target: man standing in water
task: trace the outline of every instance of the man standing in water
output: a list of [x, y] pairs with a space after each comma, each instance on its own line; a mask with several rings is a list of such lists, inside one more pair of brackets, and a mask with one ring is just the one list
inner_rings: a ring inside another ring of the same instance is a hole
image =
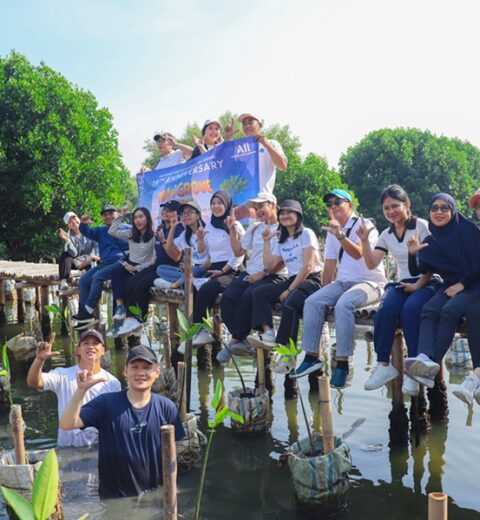
[[[100, 359], [105, 353], [104, 341], [102, 336], [97, 330], [87, 330], [81, 334], [79, 344], [76, 349], [77, 365], [65, 368], [60, 367], [46, 373], [42, 372], [45, 361], [60, 354], [51, 350], [55, 339], [55, 333], [53, 333], [49, 342], [39, 342], [36, 347], [36, 355], [27, 375], [27, 385], [38, 390], [48, 390], [53, 392], [57, 395], [58, 403], [58, 418], [62, 416], [65, 408], [77, 389], [76, 375], [78, 371], [90, 368], [94, 375], [103, 379], [101, 383], [84, 394], [83, 402], [86, 403], [102, 393], [119, 391], [121, 387], [120, 383], [113, 375], [101, 368]], [[87, 428], [83, 430], [76, 429], [72, 431], [66, 431], [59, 426], [57, 443], [59, 447], [72, 446], [78, 447], [90, 445], [97, 442], [99, 432], [94, 428]]]
[[160, 427], [166, 424], [174, 424], [176, 441], [184, 438], [185, 434], [177, 409], [173, 402], [158, 394], [152, 394], [151, 388], [160, 371], [155, 352], [141, 344], [132, 348], [128, 355], [124, 372], [128, 382], [128, 390], [101, 395], [81, 407], [85, 395], [90, 389], [105, 380], [88, 369], [84, 369], [77, 374], [77, 388], [60, 421], [61, 427], [67, 430], [95, 426], [99, 432], [99, 492], [102, 497], [117, 497], [138, 495], [144, 491], [159, 486], [162, 482], [162, 453]]

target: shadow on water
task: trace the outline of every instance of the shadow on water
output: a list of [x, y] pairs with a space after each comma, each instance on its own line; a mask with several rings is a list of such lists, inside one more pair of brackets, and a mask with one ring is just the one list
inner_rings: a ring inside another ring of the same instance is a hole
[[[364, 392], [363, 385], [375, 360], [364, 341], [358, 340], [355, 356], [355, 370], [349, 387], [342, 391], [332, 391], [336, 435], [346, 434], [354, 466], [351, 472], [346, 511], [333, 517], [339, 520], [416, 520], [427, 519], [427, 492], [444, 490], [450, 497], [449, 520], [479, 519], [480, 505], [475, 477], [480, 456], [478, 437], [478, 409], [468, 409], [454, 398], [449, 399], [449, 421], [438, 420], [446, 403], [446, 392], [441, 393], [437, 399], [422, 395], [403, 406], [392, 407], [389, 391]], [[272, 375], [272, 427], [268, 433], [254, 437], [234, 435], [228, 423], [218, 429], [213, 442], [202, 504], [202, 518], [214, 520], [292, 520], [308, 518], [296, 505], [288, 466], [279, 468], [279, 458], [294, 441], [307, 436], [298, 398], [284, 398], [284, 376]], [[59, 456], [64, 493], [63, 502], [67, 519], [76, 518], [87, 511], [92, 519], [152, 519], [162, 517], [162, 489], [134, 498], [100, 500], [97, 493], [96, 449], [59, 449]], [[27, 425], [27, 448], [48, 448], [55, 445], [58, 421], [55, 395], [35, 392], [26, 387], [24, 367], [13, 361], [13, 399], [21, 405]], [[223, 381], [227, 391], [240, 384], [233, 366], [228, 366], [210, 371], [192, 371], [192, 409], [199, 421], [200, 429], [206, 434], [208, 418], [212, 416], [210, 402], [217, 379]], [[179, 474], [179, 518], [192, 519], [200, 469], [199, 463], [191, 472]], [[308, 417], [314, 430], [321, 431], [321, 419], [318, 412], [318, 393], [309, 391], [308, 380], [300, 380], [299, 389], [304, 397]], [[55, 364], [74, 364], [75, 349], [66, 338], [58, 337], [57, 347], [63, 354]], [[123, 372], [126, 351], [111, 349], [112, 371], [125, 386]], [[0, 444], [7, 449], [12, 445], [7, 411], [0, 412]], [[256, 370], [251, 360], [238, 359], [247, 386], [255, 386]], [[23, 329], [17, 325], [0, 328], [0, 336], [10, 337]], [[0, 518], [5, 518], [4, 505], [0, 503]]]

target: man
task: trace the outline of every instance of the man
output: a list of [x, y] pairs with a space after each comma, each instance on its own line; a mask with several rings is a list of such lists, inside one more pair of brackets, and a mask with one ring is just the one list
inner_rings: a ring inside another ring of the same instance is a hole
[[[47, 390], [52, 391], [57, 395], [58, 403], [58, 417], [61, 417], [67, 404], [70, 400], [77, 388], [76, 375], [79, 370], [84, 370], [88, 367], [96, 377], [102, 378], [102, 383], [86, 392], [83, 397], [83, 402], [86, 403], [102, 393], [116, 392], [121, 389], [119, 381], [112, 375], [100, 367], [100, 360], [106, 351], [102, 335], [97, 330], [87, 330], [81, 334], [79, 344], [76, 350], [77, 364], [67, 368], [57, 368], [46, 373], [41, 372], [45, 361], [59, 354], [59, 352], [51, 352], [55, 337], [55, 333], [53, 333], [49, 342], [39, 342], [36, 347], [36, 355], [27, 375], [27, 385], [40, 391]], [[88, 446], [97, 442], [98, 434], [96, 428], [87, 428], [82, 431], [78, 429], [66, 431], [59, 426], [57, 443], [59, 447], [70, 446]]]
[[286, 170], [288, 164], [287, 159], [279, 142], [273, 139], [269, 140], [266, 136], [262, 134], [263, 122], [257, 117], [249, 113], [245, 113], [239, 116], [244, 134], [248, 137], [252, 136], [256, 137], [259, 144], [259, 192], [273, 193], [275, 182], [277, 168], [281, 171]]
[[[171, 167], [183, 163], [192, 156], [193, 147], [176, 142], [172, 135], [164, 132], [156, 132], [153, 138], [161, 155], [160, 159], [154, 170], [158, 170]], [[145, 173], [151, 170], [145, 166], [141, 168], [140, 173]]]
[[77, 374], [77, 388], [60, 421], [61, 426], [66, 429], [83, 428], [93, 426], [99, 430], [99, 493], [103, 497], [133, 496], [158, 486], [162, 483], [162, 459], [160, 427], [166, 424], [174, 424], [176, 441], [182, 439], [185, 435], [176, 406], [169, 399], [151, 392], [151, 388], [160, 371], [155, 352], [141, 344], [132, 348], [128, 355], [124, 372], [128, 382], [128, 390], [101, 395], [81, 407], [86, 392], [103, 380], [87, 368]]
[[[323, 287], [306, 299], [303, 314], [303, 329], [302, 348], [306, 352], [305, 357], [297, 371], [297, 377], [302, 377], [321, 368], [321, 363], [318, 358], [318, 348], [328, 308], [334, 306], [336, 335], [336, 355], [337, 365], [330, 381], [332, 387], [341, 388], [345, 386], [348, 373], [348, 358], [353, 354], [355, 338], [355, 319], [354, 312], [356, 308], [372, 304], [379, 301], [386, 281], [382, 264], [372, 270], [368, 269], [363, 258], [362, 245], [356, 231], [362, 224], [362, 220], [354, 212], [351, 195], [347, 191], [340, 189], [334, 189], [322, 197], [329, 211], [330, 219], [329, 225], [321, 228], [328, 231], [324, 256]], [[373, 249], [379, 234], [376, 229], [370, 233], [369, 238]], [[364, 224], [368, 229], [374, 225], [365, 219]]]
[[[101, 263], [83, 275], [79, 280], [80, 298], [80, 306], [79, 313], [72, 318], [77, 321], [76, 329], [80, 330], [91, 327], [96, 321], [93, 312], [100, 299], [104, 282], [111, 279], [112, 273], [117, 262], [126, 259], [128, 246], [123, 240], [116, 239], [108, 233], [109, 228], [114, 219], [118, 216], [116, 208], [110, 204], [102, 208], [101, 215], [104, 226], [90, 227], [91, 220], [89, 216], [85, 215], [81, 217], [81, 222], [79, 228], [82, 235], [97, 242]], [[128, 229], [130, 226], [126, 224], [122, 224], [122, 229]], [[126, 319], [124, 315], [122, 319]]]

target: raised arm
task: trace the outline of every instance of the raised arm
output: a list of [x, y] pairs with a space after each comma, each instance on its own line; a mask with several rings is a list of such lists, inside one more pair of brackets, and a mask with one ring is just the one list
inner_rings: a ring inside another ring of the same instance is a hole
[[118, 239], [127, 240], [131, 238], [132, 234], [131, 229], [120, 229], [124, 219], [129, 214], [129, 210], [125, 209], [122, 209], [122, 213], [115, 219], [113, 221], [108, 231], [109, 234]]
[[235, 217], [229, 216], [224, 220], [229, 230], [230, 242], [233, 252], [236, 257], [240, 257], [246, 254], [246, 251], [242, 248], [235, 224]]
[[170, 226], [169, 231], [166, 242], [164, 248], [168, 256], [175, 262], [179, 262], [183, 253], [174, 245], [175, 233], [176, 229], [179, 224], [178, 215], [176, 214], [170, 221]]
[[367, 266], [369, 270], [375, 269], [383, 260], [385, 256], [385, 252], [381, 250], [377, 249], [372, 249], [369, 239], [370, 234], [375, 228], [374, 226], [368, 227], [367, 226], [364, 218], [361, 215], [361, 224], [356, 231], [357, 236], [359, 237], [361, 241], [363, 257]]
[[258, 142], [262, 144], [265, 148], [269, 154], [271, 158], [273, 163], [278, 170], [283, 171], [287, 169], [288, 163], [287, 158], [281, 153], [275, 149], [267, 138], [263, 135], [259, 135], [257, 138]]
[[48, 342], [37, 342], [36, 347], [35, 358], [30, 367], [27, 376], [27, 385], [32, 388], [43, 390], [44, 384], [42, 373], [42, 369], [46, 360], [52, 357], [60, 355], [60, 352], [52, 351], [52, 347], [55, 339], [55, 332], [53, 332]]

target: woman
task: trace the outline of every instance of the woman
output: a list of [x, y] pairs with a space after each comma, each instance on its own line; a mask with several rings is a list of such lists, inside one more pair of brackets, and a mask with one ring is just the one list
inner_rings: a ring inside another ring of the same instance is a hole
[[64, 251], [60, 256], [58, 261], [59, 267], [60, 290], [64, 290], [68, 289], [68, 281], [73, 265], [78, 270], [89, 269], [93, 261], [98, 259], [96, 252], [96, 242], [82, 235], [79, 230], [80, 220], [76, 214], [70, 211], [64, 215], [63, 220], [67, 227], [67, 232], [63, 229], [59, 229], [59, 236], [65, 243]]
[[199, 156], [207, 151], [212, 148], [223, 142], [223, 139], [221, 131], [222, 129], [219, 120], [206, 120], [202, 128], [202, 140], [195, 136], [193, 136], [193, 140], [196, 145], [192, 152], [191, 159]]
[[[406, 243], [409, 238], [417, 234], [422, 241], [429, 235], [428, 222], [412, 216], [409, 199], [404, 189], [398, 185], [391, 185], [384, 189], [380, 199], [385, 217], [391, 225], [380, 234], [373, 251], [369, 241], [370, 232], [373, 228], [368, 229], [363, 225], [356, 231], [362, 242], [364, 260], [369, 269], [375, 269], [390, 252], [397, 265], [397, 281], [387, 285], [380, 307], [374, 318], [374, 344], [377, 357], [377, 365], [363, 387], [367, 390], [377, 389], [398, 376], [398, 371], [389, 362], [396, 328], [401, 324], [408, 349], [409, 357], [417, 355], [418, 338], [420, 323], [420, 313], [423, 306], [433, 295], [439, 284], [437, 277], [432, 280], [430, 273], [414, 277], [408, 268], [408, 251]], [[402, 390], [405, 395], [416, 396], [420, 392], [418, 383], [405, 375]]]
[[[263, 257], [264, 243], [262, 233], [268, 229], [269, 234], [278, 232], [278, 226], [276, 197], [272, 194], [266, 193], [259, 193], [257, 197], [248, 201], [247, 206], [254, 207], [258, 221], [250, 226], [244, 236], [239, 239], [233, 225], [230, 226], [230, 237], [233, 250], [237, 256], [249, 254], [245, 271], [227, 287], [222, 296], [221, 305], [221, 315], [232, 336], [228, 348], [220, 351], [217, 356], [217, 360], [222, 363], [228, 362], [231, 353], [236, 354], [253, 355], [256, 351], [245, 341], [252, 328], [252, 315], [253, 293], [256, 288], [267, 284], [280, 283], [286, 280], [287, 270], [282, 262], [271, 270], [266, 268]], [[272, 247], [276, 246], [277, 239], [272, 237]]]
[[[138, 305], [133, 296], [133, 289], [136, 283], [135, 275], [154, 264], [156, 259], [155, 238], [151, 214], [147, 208], [139, 207], [133, 211], [131, 229], [119, 229], [126, 216], [130, 214], [129, 209], [123, 209], [120, 216], [115, 219], [109, 229], [109, 234], [116, 238], [127, 241], [129, 248], [129, 258], [119, 263], [112, 276], [112, 283], [116, 291], [116, 310], [113, 317], [114, 321], [114, 327], [111, 332], [111, 338], [140, 328], [141, 324], [130, 311], [130, 306]], [[125, 315], [127, 319], [123, 322]]]
[[470, 221], [457, 211], [454, 199], [449, 194], [439, 193], [431, 198], [429, 212], [429, 227], [431, 235], [420, 244], [417, 236], [410, 238], [407, 242], [409, 253], [409, 269], [413, 275], [430, 272], [439, 274], [444, 282], [422, 309], [418, 347], [418, 356], [404, 359], [404, 367], [407, 375], [431, 388], [434, 386], [434, 379], [440, 368], [440, 364], [454, 337], [455, 333], [468, 305], [480, 297], [480, 230]]
[[[205, 276], [206, 272], [203, 268], [204, 264], [207, 259], [205, 255], [198, 253], [198, 229], [206, 227], [202, 218], [200, 206], [194, 202], [190, 202], [180, 206], [178, 211], [185, 227], [184, 231], [175, 239], [176, 230], [180, 223], [177, 215], [170, 221], [170, 227], [165, 247], [166, 252], [173, 261], [178, 263], [182, 257], [184, 251], [186, 247], [191, 247], [193, 252], [193, 277]], [[180, 267], [168, 265], [160, 265], [156, 270], [158, 277], [154, 282], [154, 286], [164, 289], [179, 289], [183, 287], [184, 281], [184, 276], [183, 271]]]
[[[266, 228], [262, 234], [264, 241], [264, 258], [265, 266], [268, 270], [273, 272], [279, 263], [283, 262], [287, 269], [287, 280], [280, 283], [273, 283], [259, 287], [253, 291], [252, 321], [253, 327], [262, 331], [258, 334], [248, 336], [248, 342], [255, 347], [262, 348], [269, 350], [278, 345], [287, 345], [290, 339], [297, 340], [300, 317], [305, 299], [321, 287], [321, 277], [322, 263], [319, 256], [318, 241], [313, 231], [304, 227], [302, 207], [298, 201], [292, 200], [284, 200], [278, 210], [279, 227], [279, 237], [277, 242], [271, 250], [270, 240], [274, 237]], [[278, 332], [275, 336], [271, 305], [277, 302], [282, 302], [282, 316]]]
[[[227, 222], [234, 227], [234, 232], [239, 236], [244, 236], [245, 230], [239, 222], [230, 223], [233, 203], [231, 197], [226, 191], [217, 191], [212, 197], [210, 202], [211, 216], [210, 222], [203, 228], [197, 229], [198, 245], [198, 252], [203, 255], [209, 256], [210, 262], [208, 273], [210, 279], [200, 287], [196, 295], [194, 306], [193, 323], [202, 323], [207, 311], [213, 308], [217, 296], [240, 274], [244, 256], [242, 255], [237, 256], [233, 250], [229, 239], [230, 231]], [[213, 337], [206, 329], [202, 329], [193, 337], [192, 346], [197, 347], [213, 342]]]

